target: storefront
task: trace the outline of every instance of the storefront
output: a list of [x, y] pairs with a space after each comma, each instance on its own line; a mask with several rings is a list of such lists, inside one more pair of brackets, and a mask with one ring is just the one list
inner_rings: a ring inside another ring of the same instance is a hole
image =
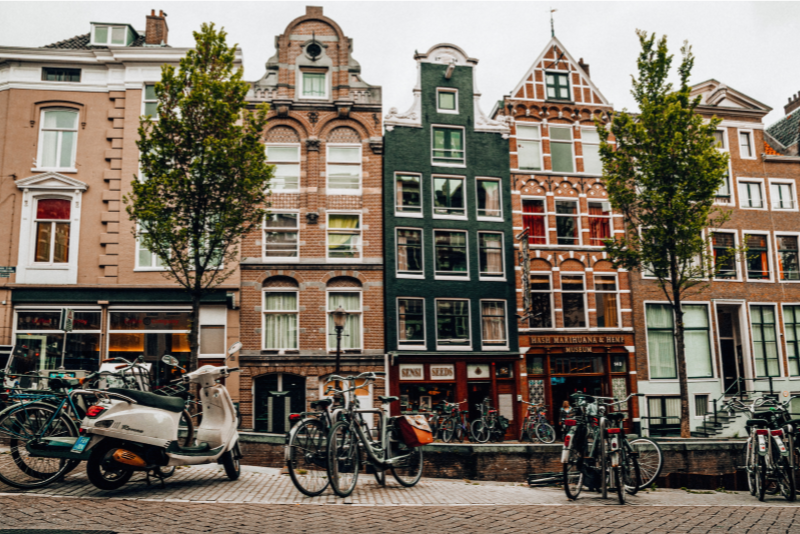
[[[559, 421], [559, 412], [565, 400], [573, 404], [569, 395], [576, 392], [622, 399], [636, 390], [633, 334], [610, 335], [543, 335], [521, 336], [520, 344], [523, 351], [527, 350], [524, 383], [527, 383], [526, 394], [530, 402], [546, 404], [549, 418], [556, 425]], [[630, 429], [639, 416], [637, 402], [622, 406], [623, 411], [629, 411], [627, 420]]]

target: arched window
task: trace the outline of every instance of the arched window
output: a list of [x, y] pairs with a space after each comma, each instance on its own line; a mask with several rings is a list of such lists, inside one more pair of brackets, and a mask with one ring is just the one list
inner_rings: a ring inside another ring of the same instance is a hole
[[77, 140], [78, 122], [78, 114], [76, 110], [58, 108], [43, 110], [40, 123], [39, 149], [37, 166], [41, 169], [54, 170], [70, 170], [74, 171]]
[[263, 285], [264, 292], [263, 311], [263, 349], [268, 350], [297, 350], [299, 346], [298, 335], [299, 305], [298, 301], [299, 297], [298, 284], [294, 279], [287, 277], [273, 277], [266, 280]]

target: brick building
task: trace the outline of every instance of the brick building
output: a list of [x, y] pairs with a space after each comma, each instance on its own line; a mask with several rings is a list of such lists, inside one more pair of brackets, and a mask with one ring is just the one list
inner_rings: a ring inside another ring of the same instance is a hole
[[[766, 377], [772, 377], [775, 391], [800, 392], [800, 352], [797, 345], [800, 332], [800, 268], [798, 264], [798, 244], [800, 225], [797, 194], [800, 176], [800, 157], [777, 153], [775, 147], [785, 151], [788, 147], [774, 142], [777, 131], [771, 136], [765, 133], [762, 119], [772, 108], [714, 79], [693, 86], [692, 95], [702, 97], [698, 112], [705, 117], [717, 116], [722, 119], [717, 132], [719, 150], [729, 153], [730, 165], [727, 181], [718, 192], [717, 201], [720, 207], [732, 210], [730, 220], [710, 236], [714, 253], [720, 255], [733, 246], [747, 246], [746, 254], [722, 265], [719, 274], [702, 293], [689, 296], [684, 305], [686, 332], [686, 357], [693, 431], [731, 435], [741, 429], [738, 424], [715, 429], [704, 423], [705, 416], [713, 407], [713, 401], [742, 388], [748, 391], [770, 390]], [[636, 329], [639, 388], [646, 396], [641, 402], [643, 426], [653, 434], [676, 432], [679, 427], [680, 403], [672, 336], [672, 317], [663, 294], [653, 281], [640, 273], [632, 276], [634, 323]]]
[[[162, 64], [177, 64], [187, 49], [169, 48], [166, 15], [153, 13], [146, 17], [146, 30], [141, 32], [128, 23], [87, 23], [87, 33], [40, 48], [0, 47], [0, 241], [4, 246], [0, 248], [0, 342], [8, 348], [0, 359], [1, 368], [13, 345], [23, 370], [54, 369], [60, 366], [79, 371], [97, 370], [100, 359], [113, 356], [136, 357], [142, 353], [149, 362], [158, 362], [165, 352], [182, 359], [188, 356], [188, 317], [191, 304], [182, 289], [164, 277], [154, 255], [139, 246], [121, 201], [138, 173], [137, 131], [140, 116], [155, 112], [153, 84], [160, 79]], [[238, 315], [227, 307], [228, 296], [238, 293], [239, 280], [235, 275], [206, 300], [201, 311], [201, 359], [221, 363], [229, 341], [238, 339]], [[64, 308], [75, 309], [75, 332], [65, 334], [58, 321]]]
[[[353, 43], [334, 20], [324, 16], [321, 7], [307, 7], [305, 14], [292, 21], [275, 41], [276, 53], [267, 62], [264, 76], [254, 84], [248, 97], [253, 103], [268, 102], [271, 106], [270, 121], [264, 138], [269, 161], [277, 166], [269, 200], [270, 212], [262, 230], [245, 237], [242, 246], [241, 278], [242, 290], [241, 375], [242, 427], [267, 432], [283, 432], [289, 412], [306, 410], [306, 401], [320, 398], [326, 376], [334, 372], [336, 340], [329, 312], [341, 306], [349, 313], [342, 340], [342, 374], [384, 369], [383, 256], [381, 202], [382, 137], [381, 124], [381, 88], [362, 81], [359, 63], [352, 57]], [[381, 382], [371, 392], [367, 387], [357, 393], [368, 402], [384, 389]], [[285, 397], [275, 397], [273, 392], [289, 392]]]
[[[523, 240], [515, 240], [517, 262], [518, 312], [522, 315], [531, 310], [519, 325], [520, 349], [526, 356], [520, 370], [520, 386], [529, 401], [547, 404], [551, 419], [557, 420], [559, 408], [576, 391], [597, 395], [623, 397], [636, 390], [636, 367], [629, 274], [613, 266], [603, 251], [602, 240], [622, 231], [622, 218], [612, 212], [602, 179], [602, 164], [598, 155], [599, 140], [593, 119], [600, 116], [607, 123], [612, 106], [591, 80], [587, 63], [575, 60], [557, 38], [553, 37], [511, 93], [494, 109], [493, 116], [514, 118], [510, 140], [513, 225], [517, 235], [527, 232]], [[638, 421], [635, 406], [630, 417]]]

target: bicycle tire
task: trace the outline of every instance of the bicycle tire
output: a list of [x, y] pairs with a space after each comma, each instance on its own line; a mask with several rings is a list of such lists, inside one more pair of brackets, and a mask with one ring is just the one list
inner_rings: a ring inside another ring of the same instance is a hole
[[289, 434], [289, 439], [286, 447], [287, 459], [287, 469], [294, 486], [302, 493], [311, 497], [319, 495], [328, 487], [329, 481], [327, 470], [327, 432], [324, 426], [318, 419], [305, 419], [293, 427]]
[[455, 434], [455, 439], [462, 443], [465, 441], [465, 437], [469, 436], [468, 431], [464, 425], [459, 420], [456, 425]]
[[452, 441], [454, 436], [456, 432], [456, 422], [453, 418], [449, 418], [445, 420], [441, 427], [441, 438], [443, 442], [448, 443]]
[[470, 434], [473, 440], [479, 443], [483, 443], [487, 442], [489, 438], [489, 434], [488, 430], [485, 425], [484, 419], [475, 419], [470, 425]]
[[411, 448], [405, 445], [402, 441], [390, 440], [388, 445], [388, 458], [390, 459], [408, 455], [405, 459], [396, 464], [392, 464], [390, 468], [393, 476], [398, 483], [405, 487], [412, 487], [418, 483], [421, 478], [424, 466], [423, 461], [423, 452], [421, 447]]
[[788, 444], [789, 456], [782, 459], [783, 474], [782, 476], [786, 483], [785, 493], [782, 488], [782, 493], [788, 502], [795, 502], [797, 497], [797, 493], [795, 473], [795, 467], [793, 461], [794, 448], [795, 446], [793, 434], [788, 434]]
[[626, 492], [624, 488], [624, 484], [623, 480], [621, 466], [612, 467], [613, 480], [614, 488], [618, 498], [620, 504], [625, 504], [626, 500]]
[[565, 493], [568, 499], [572, 500], [576, 500], [582, 491], [584, 474], [583, 471], [583, 458], [581, 452], [571, 448], [568, 459], [563, 465], [563, 480]]
[[[0, 455], [0, 481], [10, 486], [22, 489], [33, 489], [43, 487], [62, 478], [76, 467], [80, 462], [76, 460], [30, 456], [26, 445], [35, 439], [48, 438], [78, 438], [78, 430], [71, 418], [65, 412], [57, 413], [57, 407], [44, 403], [31, 403], [6, 409], [0, 422], [0, 436], [14, 436], [9, 438], [9, 454]], [[52, 420], [51, 424], [45, 429], [45, 425]]]
[[538, 423], [535, 427], [535, 431], [537, 439], [543, 443], [550, 444], [555, 442], [555, 429], [548, 423]]
[[327, 472], [331, 487], [336, 494], [341, 497], [348, 497], [356, 487], [360, 466], [360, 450], [358, 438], [350, 427], [350, 422], [340, 421], [333, 425], [328, 435], [327, 450]]
[[521, 425], [520, 426], [520, 434], [519, 441], [521, 442], [528, 441], [524, 438], [526, 438], [526, 432], [528, 421], [528, 417], [525, 417]]
[[663, 453], [658, 443], [649, 438], [638, 438], [629, 442], [631, 449], [638, 453], [638, 460], [642, 481], [639, 487], [640, 491], [649, 487], [654, 483], [660, 475], [663, 468]]
[[629, 454], [624, 448], [621, 452], [622, 458], [622, 473], [625, 490], [629, 495], [634, 495], [638, 492], [641, 485], [641, 473], [640, 468], [636, 454]]
[[745, 467], [749, 490], [749, 491], [752, 496], [756, 496], [757, 492], [757, 486], [755, 478], [755, 464], [754, 451], [752, 445], [752, 436], [748, 438], [748, 439], [745, 445]]
[[766, 490], [766, 465], [764, 456], [757, 454], [756, 457], [755, 470], [755, 474], [757, 490], [757, 496], [758, 500], [763, 502], [765, 500]]
[[601, 424], [597, 438], [599, 441], [600, 448], [599, 452], [601, 461], [600, 464], [600, 471], [601, 477], [600, 481], [602, 498], [606, 500], [608, 491], [608, 483], [611, 482], [610, 464], [606, 447], [607, 442], [607, 438], [605, 434], [605, 427], [601, 420]]

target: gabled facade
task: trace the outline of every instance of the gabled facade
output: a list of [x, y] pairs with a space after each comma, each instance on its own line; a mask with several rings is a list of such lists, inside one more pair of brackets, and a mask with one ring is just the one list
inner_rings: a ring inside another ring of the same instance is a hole
[[471, 418], [477, 417], [476, 405], [487, 397], [512, 422], [508, 435], [514, 435], [518, 389], [516, 365], [519, 359], [516, 333], [513, 240], [507, 140], [509, 131], [506, 123], [489, 119], [481, 112], [475, 72], [478, 61], [453, 44], [438, 44], [423, 54], [416, 54], [417, 77], [412, 108], [403, 114], [393, 107], [385, 118], [385, 148], [383, 178], [384, 202], [386, 349], [389, 354], [390, 394], [400, 396], [401, 412], [426, 412], [441, 401], [458, 402], [466, 399]]
[[[621, 398], [636, 390], [636, 364], [629, 273], [615, 268], [603, 251], [603, 240], [623, 230], [621, 217], [612, 212], [603, 181], [595, 116], [607, 123], [612, 106], [590, 79], [588, 64], [575, 60], [558, 39], [553, 37], [507, 98], [500, 102], [491, 116], [510, 120], [512, 128], [509, 141], [514, 232], [521, 238], [514, 241], [518, 262], [517, 275], [519, 322], [519, 345], [526, 358], [520, 371], [524, 396], [532, 402], [547, 404], [551, 420], [558, 421], [558, 410], [574, 391]], [[630, 414], [632, 422], [639, 422], [635, 405]]]
[[[270, 213], [259, 230], [243, 239], [242, 253], [241, 410], [243, 428], [283, 434], [289, 412], [302, 412], [324, 393], [326, 379], [335, 369], [336, 338], [329, 312], [341, 306], [349, 313], [342, 337], [341, 373], [346, 375], [371, 370], [383, 370], [383, 259], [381, 199], [382, 138], [381, 133], [381, 88], [364, 82], [353, 54], [353, 42], [334, 21], [324, 15], [321, 7], [307, 7], [305, 14], [292, 21], [275, 41], [275, 54], [267, 62], [265, 75], [253, 84], [248, 97], [253, 104], [268, 102], [271, 108], [265, 141], [268, 160], [277, 166], [269, 199]], [[358, 392], [365, 407], [383, 390], [382, 382]]]

